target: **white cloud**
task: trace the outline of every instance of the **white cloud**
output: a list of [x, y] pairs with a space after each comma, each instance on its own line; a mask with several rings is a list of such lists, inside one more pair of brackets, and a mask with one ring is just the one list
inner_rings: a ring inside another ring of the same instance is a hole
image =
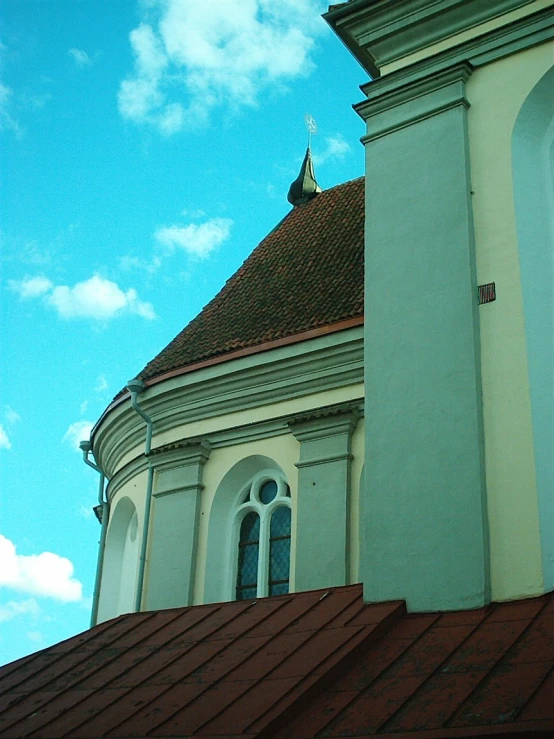
[[213, 218], [201, 224], [189, 224], [185, 226], [174, 225], [161, 227], [156, 230], [154, 237], [159, 244], [171, 250], [177, 247], [182, 249], [190, 255], [199, 259], [205, 259], [222, 243], [229, 238], [232, 220], [223, 218]]
[[63, 318], [91, 318], [103, 320], [109, 319], [122, 312], [128, 312], [136, 314], [148, 319], [153, 319], [155, 315], [152, 304], [140, 301], [135, 289], [131, 288], [124, 292], [117, 284], [98, 275], [92, 277], [71, 287], [65, 286], [56, 286], [48, 297], [48, 302], [55, 307], [59, 315]]
[[36, 276], [34, 277], [26, 277], [20, 281], [10, 280], [8, 284], [11, 290], [18, 293], [22, 299], [28, 299], [37, 298], [43, 296], [53, 288], [53, 284], [50, 280], [43, 276]]
[[64, 285], [54, 286], [50, 280], [41, 276], [27, 277], [20, 281], [10, 281], [9, 286], [24, 299], [43, 297], [49, 305], [55, 308], [59, 316], [65, 319], [78, 318], [88, 318], [100, 320], [107, 320], [123, 313], [132, 313], [147, 319], [155, 319], [155, 313], [152, 305], [139, 299], [135, 289], [122, 290], [116, 283], [95, 274], [87, 280], [78, 283], [71, 287]]
[[82, 600], [82, 584], [73, 577], [74, 568], [72, 562], [66, 558], [50, 552], [43, 552], [38, 555], [18, 555], [14, 544], [4, 536], [0, 535], [0, 586], [9, 587], [32, 595], [50, 597], [66, 602]]
[[351, 150], [350, 146], [340, 133], [333, 136], [327, 137], [326, 136], [324, 149], [318, 153], [314, 152], [313, 159], [315, 165], [321, 165], [330, 159], [339, 159], [345, 156], [345, 154]]
[[0, 449], [7, 449], [7, 450], [11, 449], [11, 443], [9, 438], [2, 424], [0, 424]]
[[82, 67], [90, 65], [92, 61], [89, 55], [83, 50], [76, 48], [72, 48], [68, 50], [68, 54], [75, 62], [77, 66]]
[[34, 598], [23, 601], [10, 601], [0, 606], [0, 623], [8, 621], [18, 616], [25, 615], [29, 615], [37, 616], [40, 611], [38, 604]]
[[84, 400], [80, 405], [80, 414], [82, 415], [86, 412], [88, 405], [89, 401], [88, 400]]
[[215, 106], [224, 105], [232, 108], [255, 105], [261, 92], [268, 87], [278, 88], [288, 81], [309, 74], [314, 66], [310, 56], [315, 44], [314, 40], [325, 28], [320, 16], [327, 4], [320, 0], [187, 0], [151, 0], [145, 7], [145, 20], [129, 34], [134, 60], [134, 71], [121, 82], [118, 98], [119, 110], [123, 117], [138, 123], [149, 123], [168, 136], [186, 127], [205, 124]]
[[79, 445], [81, 441], [89, 440], [92, 429], [94, 424], [92, 422], [84, 420], [86, 421], [79, 421], [74, 423], [69, 426], [62, 440], [64, 442], [69, 442], [77, 451], [81, 450]]
[[35, 643], [37, 643], [42, 642], [43, 638], [42, 632], [38, 631], [30, 631], [28, 632], [27, 633], [27, 638], [31, 641]]

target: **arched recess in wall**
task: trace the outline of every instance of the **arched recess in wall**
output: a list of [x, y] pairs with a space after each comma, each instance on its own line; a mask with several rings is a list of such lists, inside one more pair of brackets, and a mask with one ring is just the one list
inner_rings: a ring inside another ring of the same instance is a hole
[[134, 608], [139, 552], [138, 519], [134, 503], [127, 497], [123, 497], [117, 504], [111, 514], [103, 563], [101, 593], [99, 608], [99, 621], [103, 621], [123, 613], [133, 612]]
[[554, 589], [554, 438], [553, 434], [554, 408], [554, 198], [554, 66], [540, 79], [522, 105], [513, 130], [512, 149], [515, 206], [528, 358], [536, 471], [539, 508], [544, 585], [546, 590]]
[[285, 476], [280, 466], [273, 459], [260, 455], [253, 455], [238, 462], [225, 474], [218, 487], [211, 507], [208, 531], [207, 551], [204, 590], [204, 603], [233, 600], [235, 596], [234, 585], [235, 559], [237, 555], [235, 543], [233, 539], [233, 522], [240, 500], [249, 481], [266, 472], [268, 477], [277, 476], [284, 480]]

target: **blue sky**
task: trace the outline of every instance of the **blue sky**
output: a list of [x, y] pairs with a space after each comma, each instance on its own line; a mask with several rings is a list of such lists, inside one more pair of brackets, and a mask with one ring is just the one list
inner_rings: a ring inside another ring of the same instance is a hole
[[97, 498], [97, 475], [83, 464], [77, 447], [114, 395], [198, 313], [267, 233], [290, 209], [285, 195], [299, 168], [307, 141], [304, 116], [309, 111], [319, 126], [312, 143], [318, 181], [324, 189], [363, 174], [362, 123], [350, 107], [362, 97], [358, 88], [368, 77], [318, 16], [327, 6], [317, 0], [123, 0], [99, 3], [92, 0], [0, 0], [0, 665], [88, 628], [99, 528], [91, 510]]

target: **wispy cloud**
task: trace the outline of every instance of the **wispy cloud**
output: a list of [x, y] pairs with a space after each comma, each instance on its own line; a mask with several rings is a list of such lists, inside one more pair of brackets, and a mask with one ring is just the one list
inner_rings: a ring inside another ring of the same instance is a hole
[[28, 615], [39, 616], [40, 610], [37, 601], [33, 598], [22, 601], [14, 601], [12, 600], [4, 604], [0, 605], [0, 623], [5, 622], [22, 615]]
[[26, 277], [20, 281], [12, 280], [9, 281], [9, 287], [23, 299], [37, 298], [44, 295], [53, 289], [54, 285], [50, 280], [43, 276], [35, 276], [33, 277]]
[[92, 63], [92, 59], [84, 50], [76, 48], [72, 48], [68, 50], [68, 55], [73, 59], [77, 66], [82, 67], [88, 66]]
[[321, 166], [329, 160], [338, 159], [342, 158], [351, 150], [350, 146], [340, 133], [328, 137], [326, 137], [323, 150], [317, 151], [315, 145], [314, 148], [313, 159], [316, 166]]
[[9, 282], [10, 289], [18, 294], [22, 299], [43, 298], [47, 304], [55, 309], [60, 317], [65, 319], [86, 318], [104, 321], [125, 313], [135, 314], [147, 319], [155, 319], [155, 313], [151, 304], [140, 300], [134, 287], [124, 291], [117, 283], [95, 274], [87, 280], [77, 283], [73, 286], [60, 285], [56, 286], [48, 279], [42, 276], [27, 277], [19, 281], [13, 280]]
[[9, 425], [13, 425], [21, 421], [21, 416], [12, 408], [8, 404], [4, 408], [4, 412], [6, 420]]
[[102, 372], [97, 378], [94, 388], [95, 393], [102, 393], [108, 389], [108, 383], [104, 374]]
[[94, 423], [87, 420], [82, 421], [77, 421], [69, 426], [62, 440], [62, 441], [70, 444], [75, 450], [80, 451], [80, 442], [89, 439]]
[[[19, 138], [23, 135], [23, 131], [20, 125], [14, 116], [13, 89], [0, 80], [0, 130], [11, 131]], [[7, 48], [0, 40], [0, 62], [7, 52]]]
[[0, 130], [10, 130], [18, 137], [22, 136], [22, 131], [21, 127], [13, 115], [12, 105], [13, 91], [10, 87], [0, 82]]
[[4, 408], [4, 417], [6, 425], [0, 423], [0, 449], [4, 449], [8, 450], [12, 448], [11, 439], [6, 427], [10, 427], [10, 435], [11, 433], [11, 428], [21, 421], [21, 417], [14, 409], [7, 405]]
[[137, 257], [129, 255], [124, 256], [119, 258], [119, 267], [125, 271], [134, 270], [144, 270], [147, 274], [152, 275], [160, 268], [162, 261], [158, 256], [154, 256], [151, 260], [147, 260]]
[[232, 109], [256, 104], [260, 93], [267, 88], [282, 89], [284, 83], [309, 74], [315, 67], [310, 57], [316, 38], [325, 28], [320, 16], [327, 6], [322, 0], [206, 0], [151, 0], [145, 6], [144, 21], [130, 33], [130, 42], [134, 58], [134, 70], [121, 82], [118, 98], [119, 109], [122, 116], [137, 123], [150, 123], [163, 134], [170, 135], [184, 128], [205, 124], [216, 107], [224, 105]]
[[81, 504], [78, 508], [78, 514], [85, 519], [90, 519], [94, 516], [93, 506], [89, 505]]
[[11, 449], [11, 442], [9, 438], [7, 433], [2, 424], [0, 424], [0, 449], [4, 449], [8, 450]]
[[74, 566], [70, 560], [50, 552], [43, 552], [37, 555], [19, 555], [14, 544], [4, 536], [0, 535], [0, 586], [7, 587], [32, 595], [49, 597], [66, 602], [79, 601], [82, 597], [82, 584], [73, 576]]
[[201, 224], [174, 225], [159, 227], [155, 232], [154, 237], [157, 243], [172, 251], [177, 248], [184, 250], [189, 255], [198, 259], [205, 259], [230, 236], [230, 232], [233, 221], [225, 218], [213, 218]]

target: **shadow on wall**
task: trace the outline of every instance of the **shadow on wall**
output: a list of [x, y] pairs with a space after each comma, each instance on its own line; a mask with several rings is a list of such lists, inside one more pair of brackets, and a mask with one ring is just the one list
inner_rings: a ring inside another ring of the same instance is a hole
[[123, 497], [117, 504], [111, 515], [110, 524], [107, 537], [103, 566], [101, 596], [99, 606], [98, 623], [124, 613], [134, 612], [134, 608], [139, 552], [138, 518], [134, 503], [127, 497]]
[[547, 591], [554, 587], [554, 469], [554, 235], [554, 66], [539, 81], [523, 103], [514, 126], [512, 141], [512, 156], [514, 193], [529, 372], [537, 486], [538, 492], [544, 586]]

